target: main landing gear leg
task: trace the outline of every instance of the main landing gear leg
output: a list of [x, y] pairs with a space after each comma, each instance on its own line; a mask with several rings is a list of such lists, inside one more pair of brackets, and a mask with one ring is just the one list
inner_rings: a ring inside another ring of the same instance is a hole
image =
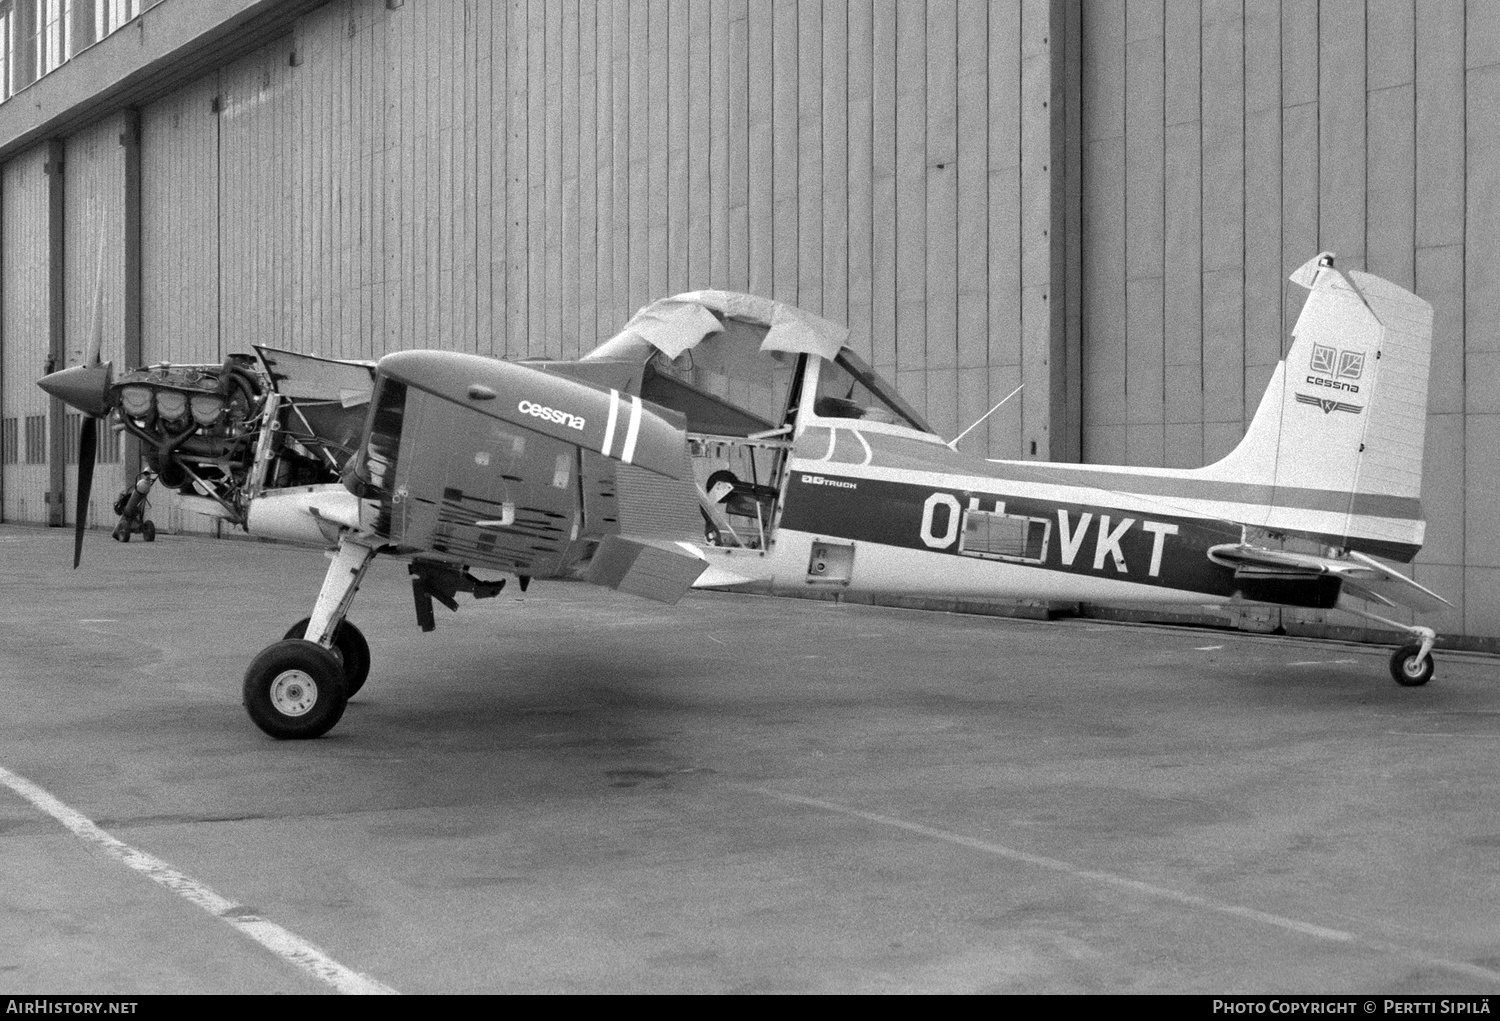
[[363, 683], [369, 664], [368, 645], [355, 627], [343, 619], [375, 554], [374, 548], [350, 539], [342, 539], [332, 560], [311, 617], [290, 629], [287, 638], [266, 648], [252, 661], [244, 680], [244, 703], [252, 721], [266, 733], [281, 740], [322, 736], [339, 721], [349, 696]]

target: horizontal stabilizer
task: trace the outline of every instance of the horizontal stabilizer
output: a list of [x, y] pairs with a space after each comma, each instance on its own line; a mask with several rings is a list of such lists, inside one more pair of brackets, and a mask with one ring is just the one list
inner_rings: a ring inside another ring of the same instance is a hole
[[664, 541], [639, 539], [618, 535], [607, 535], [602, 540], [583, 576], [590, 583], [674, 605], [708, 566], [706, 561], [677, 544]]
[[1448, 600], [1413, 580], [1371, 558], [1357, 552], [1350, 552], [1350, 557], [1362, 562], [1374, 573], [1346, 581], [1344, 588], [1346, 593], [1371, 600], [1404, 606], [1419, 612], [1434, 612], [1453, 605]]
[[1225, 544], [1211, 547], [1207, 554], [1212, 561], [1234, 568], [1237, 576], [1301, 578], [1329, 575], [1341, 579], [1343, 592], [1348, 595], [1377, 602], [1387, 606], [1404, 606], [1419, 612], [1430, 612], [1452, 605], [1447, 600], [1413, 580], [1361, 553], [1351, 552], [1345, 557], [1333, 558], [1282, 550], [1274, 550], [1243, 544]]

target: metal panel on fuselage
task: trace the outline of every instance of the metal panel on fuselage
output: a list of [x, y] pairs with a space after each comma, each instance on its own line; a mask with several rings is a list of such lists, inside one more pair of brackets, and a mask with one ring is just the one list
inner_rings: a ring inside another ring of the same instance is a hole
[[413, 387], [408, 387], [389, 536], [401, 549], [434, 554], [464, 564], [543, 577], [558, 574], [565, 562], [567, 548], [576, 535], [579, 517], [578, 447], [513, 425]]
[[[1128, 508], [1043, 500], [1005, 491], [999, 480], [994, 490], [972, 490], [793, 469], [781, 523], [781, 528], [1013, 568], [996, 572], [996, 596], [1032, 595], [1024, 577], [1035, 571], [1059, 572], [1078, 579], [1062, 596], [1054, 578], [1045, 587], [1053, 598], [1149, 598], [1154, 593], [1171, 600], [1178, 591], [1229, 599], [1240, 586], [1232, 570], [1209, 561], [1206, 551], [1214, 545], [1240, 542], [1240, 527], [1229, 523]], [[1002, 557], [963, 549], [963, 512], [970, 509], [1036, 519], [1046, 524], [1047, 535], [1038, 558]], [[857, 556], [850, 588], [861, 589], [870, 572], [862, 569], [867, 556]], [[1147, 588], [1130, 593], [1107, 582], [1123, 582]]]

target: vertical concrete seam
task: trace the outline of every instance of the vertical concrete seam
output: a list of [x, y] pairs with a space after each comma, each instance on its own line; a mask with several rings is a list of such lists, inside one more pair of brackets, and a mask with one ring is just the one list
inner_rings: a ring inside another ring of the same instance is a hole
[[1198, 101], [1197, 105], [1198, 157], [1197, 179], [1198, 187], [1198, 211], [1197, 224], [1199, 260], [1195, 276], [1199, 294], [1198, 307], [1199, 324], [1198, 334], [1199, 434], [1199, 461], [1203, 460], [1205, 443], [1207, 410], [1205, 401], [1207, 376], [1206, 367], [1206, 323], [1207, 293], [1203, 261], [1204, 246], [1203, 242], [1204, 174], [1204, 131], [1203, 10], [1201, 2], [1198, 9], [1197, 67], [1198, 73]]
[[[1463, 101], [1460, 109], [1463, 171], [1460, 175], [1462, 221], [1458, 283], [1460, 291], [1460, 365], [1461, 415], [1466, 424], [1468, 416], [1467, 398], [1468, 282], [1467, 271], [1470, 223], [1468, 215], [1469, 115], [1468, 6], [1464, 3], [1461, 16], [1462, 59], [1460, 72]], [[1469, 530], [1466, 500], [1463, 506], [1460, 575], [1463, 611], [1463, 633], [1470, 634], [1476, 625], [1470, 625], [1475, 611], [1467, 597]], [[1464, 486], [1467, 490], [1468, 446], [1468, 429], [1464, 427]]]
[[1167, 161], [1168, 142], [1167, 101], [1168, 87], [1166, 78], [1167, 48], [1166, 5], [1162, 4], [1160, 60], [1163, 72], [1161, 94], [1160, 119], [1162, 127], [1162, 172], [1160, 181], [1162, 246], [1158, 254], [1158, 268], [1162, 282], [1159, 297], [1161, 331], [1160, 335], [1161, 357], [1159, 377], [1163, 399], [1160, 409], [1160, 464], [1167, 461], [1166, 442], [1167, 420], [1166, 396], [1169, 392], [1167, 336], [1167, 295], [1170, 284], [1167, 273], [1166, 230], [1169, 197], [1167, 183], [1168, 178]]

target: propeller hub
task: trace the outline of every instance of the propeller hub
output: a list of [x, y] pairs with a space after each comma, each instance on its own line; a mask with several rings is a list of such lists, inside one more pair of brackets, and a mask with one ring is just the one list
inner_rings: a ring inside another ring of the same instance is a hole
[[105, 362], [101, 364], [74, 366], [51, 373], [38, 381], [38, 385], [46, 392], [87, 416], [94, 418], [101, 418], [110, 412], [109, 389], [112, 383], [112, 362]]

